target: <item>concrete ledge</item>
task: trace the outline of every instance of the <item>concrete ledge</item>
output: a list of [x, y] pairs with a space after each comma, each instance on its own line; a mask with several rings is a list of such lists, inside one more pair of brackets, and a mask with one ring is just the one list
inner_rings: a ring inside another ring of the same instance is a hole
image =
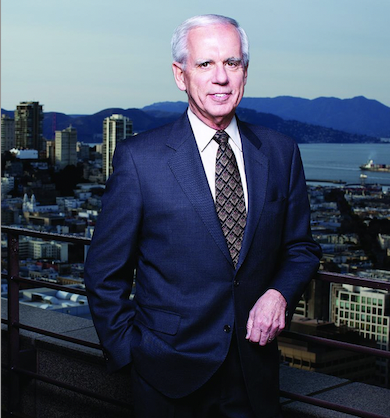
[[[390, 390], [361, 383], [357, 383], [347, 380], [319, 373], [308, 372], [282, 365], [280, 369], [281, 386], [281, 390], [292, 392], [302, 395], [308, 396], [356, 409], [384, 416], [385, 417], [390, 417]], [[284, 398], [281, 398], [281, 402], [283, 413], [285, 417], [339, 418], [354, 417], [354, 415], [339, 412]]]
[[[100, 350], [82, 346], [32, 332], [21, 330], [21, 348], [25, 350], [34, 350], [37, 362], [37, 373], [44, 376], [81, 389], [90, 391], [102, 396], [126, 403], [131, 405], [130, 381], [129, 376], [123, 373], [108, 375], [106, 371], [106, 365]], [[131, 410], [127, 407], [116, 406], [73, 391], [61, 388], [48, 383], [27, 379], [22, 379], [22, 391], [20, 411], [30, 416], [35, 416], [41, 418], [63, 417], [76, 418], [95, 417], [99, 416], [121, 418], [132, 418]], [[76, 317], [51, 311], [20, 305], [20, 319], [21, 323], [87, 341], [98, 343], [98, 339], [91, 320]], [[3, 376], [2, 393], [2, 407], [6, 408], [9, 395], [7, 390], [8, 372], [5, 368], [8, 363], [8, 334], [6, 325], [2, 325], [2, 372]], [[7, 318], [7, 301], [2, 299], [2, 318]]]
[[[122, 373], [111, 375], [106, 374], [104, 358], [99, 350], [81, 346], [31, 332], [21, 330], [21, 349], [33, 349], [37, 362], [37, 373], [81, 389], [90, 390], [103, 396], [131, 404], [130, 381], [128, 374]], [[318, 373], [309, 372], [281, 365], [281, 390], [292, 392], [344, 405], [390, 418], [390, 390], [350, 381]], [[99, 416], [121, 418], [131, 418], [132, 414], [128, 407], [114, 406], [106, 402], [97, 400], [79, 393], [57, 387], [47, 383], [28, 379], [22, 379], [21, 411], [27, 415], [42, 418], [57, 417], [82, 418]], [[97, 343], [98, 339], [92, 321], [56, 312], [20, 305], [20, 319], [22, 323], [61, 334]], [[342, 418], [352, 416], [281, 397], [282, 410], [285, 418]], [[7, 366], [8, 362], [8, 334], [6, 325], [2, 325], [2, 406], [6, 408], [9, 396], [7, 384], [8, 378]], [[2, 299], [2, 318], [7, 318], [7, 300]]]

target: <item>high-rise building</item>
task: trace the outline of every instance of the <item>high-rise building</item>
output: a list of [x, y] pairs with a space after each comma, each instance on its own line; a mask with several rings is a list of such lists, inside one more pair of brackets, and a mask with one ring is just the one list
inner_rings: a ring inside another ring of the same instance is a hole
[[15, 147], [15, 122], [14, 118], [12, 118], [4, 114], [1, 117], [1, 152], [3, 153], [10, 150]]
[[61, 131], [55, 131], [55, 163], [58, 167], [62, 169], [69, 165], [77, 165], [77, 130], [71, 126]]
[[15, 117], [15, 144], [17, 148], [26, 149], [34, 149], [41, 152], [44, 148], [43, 145], [43, 106], [38, 104], [40, 102], [21, 102], [17, 107], [14, 113]]
[[113, 114], [113, 115], [104, 119], [103, 124], [103, 149], [102, 153], [103, 167], [103, 175], [105, 181], [112, 173], [112, 159], [115, 149], [117, 143], [133, 135], [133, 123], [129, 118], [122, 115], [117, 114]]

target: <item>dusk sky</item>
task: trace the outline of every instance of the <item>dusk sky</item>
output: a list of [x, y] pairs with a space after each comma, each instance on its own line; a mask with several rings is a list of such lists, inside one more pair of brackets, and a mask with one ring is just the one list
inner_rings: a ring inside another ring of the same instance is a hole
[[185, 19], [197, 14], [214, 13], [232, 17], [239, 21], [249, 36], [251, 57], [245, 97], [273, 97], [285, 95], [312, 99], [322, 96], [328, 97], [349, 98], [361, 95], [390, 106], [390, 0], [198, 0], [191, 2], [172, 0], [146, 0], [142, 1], [118, 0], [3, 0], [1, 4], [1, 107], [12, 111], [20, 101], [38, 101], [43, 104], [45, 112], [52, 111], [74, 114], [91, 114], [110, 107], [139, 108], [159, 101], [186, 101], [186, 95], [177, 89], [172, 76], [171, 65], [170, 40], [175, 27]]

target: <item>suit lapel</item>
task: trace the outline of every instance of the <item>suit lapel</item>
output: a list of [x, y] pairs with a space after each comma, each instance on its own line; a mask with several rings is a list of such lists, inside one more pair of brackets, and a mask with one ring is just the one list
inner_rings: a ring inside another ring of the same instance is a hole
[[[233, 264], [220, 224], [199, 153], [186, 113], [173, 125], [171, 136], [169, 136], [167, 146], [175, 150], [174, 154], [168, 164], [178, 182], [202, 220], [204, 224], [220, 249], [230, 263]], [[269, 163], [268, 159], [261, 151], [261, 140], [244, 124], [239, 121], [239, 128], [242, 142], [248, 191], [248, 208], [247, 223], [242, 247], [237, 267], [241, 265], [249, 251], [264, 205], [268, 181]]]
[[249, 251], [264, 205], [268, 181], [269, 165], [269, 160], [261, 151], [261, 142], [257, 136], [244, 124], [239, 122], [240, 135], [242, 142], [246, 176], [248, 191], [248, 209], [247, 220], [242, 247], [238, 264], [238, 268], [242, 264]]
[[[232, 263], [229, 251], [220, 224], [215, 208], [214, 200], [213, 200], [193, 133], [186, 114], [174, 125], [167, 146], [176, 151], [168, 163], [168, 164], [176, 179], [218, 246], [227, 259]], [[197, 226], [194, 221], [194, 228]]]

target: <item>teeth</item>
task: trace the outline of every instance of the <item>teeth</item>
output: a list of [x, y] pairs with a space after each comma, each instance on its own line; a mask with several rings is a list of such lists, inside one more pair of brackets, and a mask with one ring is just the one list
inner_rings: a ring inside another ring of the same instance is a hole
[[215, 94], [215, 96], [219, 97], [223, 97], [227, 94]]

